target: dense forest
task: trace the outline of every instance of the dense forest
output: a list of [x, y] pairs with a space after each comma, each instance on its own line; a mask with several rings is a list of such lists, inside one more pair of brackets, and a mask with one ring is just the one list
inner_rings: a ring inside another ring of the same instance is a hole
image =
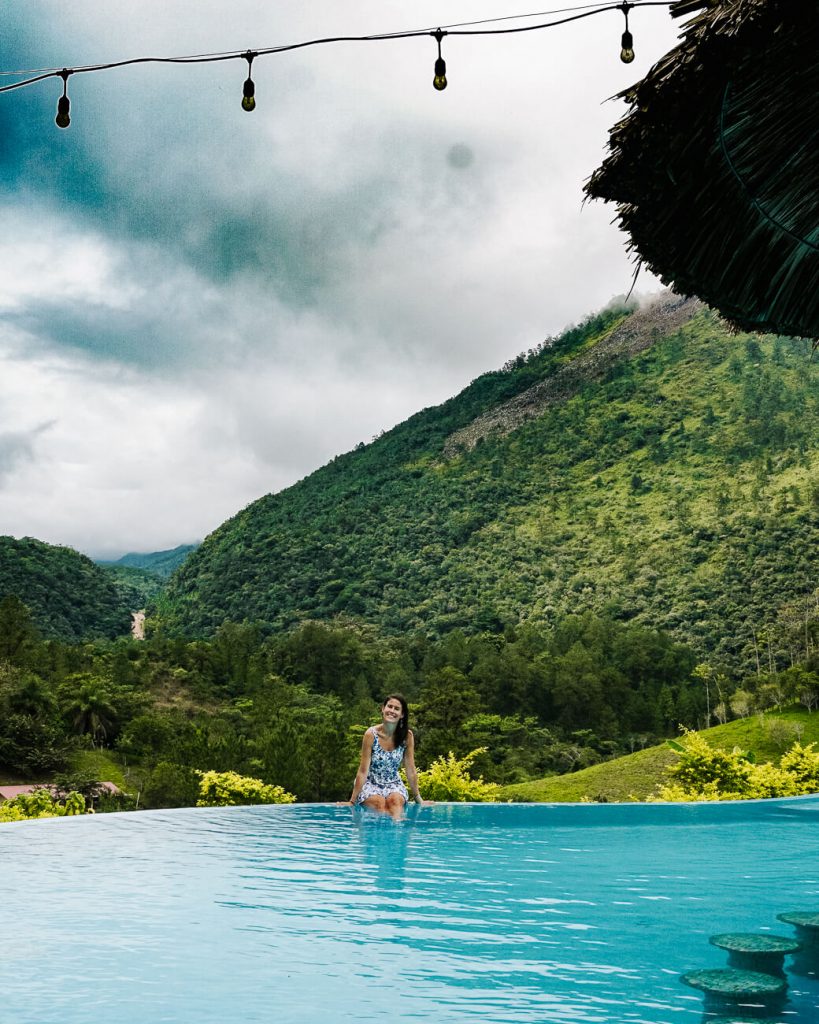
[[698, 662], [693, 651], [661, 632], [586, 612], [565, 617], [548, 631], [528, 624], [495, 633], [467, 634], [457, 629], [437, 638], [420, 631], [397, 638], [355, 621], [309, 622], [267, 637], [254, 625], [224, 623], [209, 640], [154, 637], [143, 642], [126, 639], [72, 645], [41, 638], [26, 607], [14, 597], [0, 601], [0, 778], [62, 779], [61, 784], [81, 791], [92, 780], [77, 776], [78, 754], [105, 751], [107, 766], [118, 765], [132, 794], [139, 792], [140, 806], [177, 806], [195, 803], [200, 771], [235, 771], [282, 787], [303, 800], [331, 800], [349, 797], [364, 728], [378, 719], [379, 702], [387, 692], [401, 690], [409, 697], [420, 768], [451, 751], [460, 757], [480, 749], [472, 768], [489, 782], [508, 784], [581, 769], [676, 734], [680, 725], [698, 727], [797, 701], [812, 709], [819, 703], [819, 610], [807, 622], [808, 657], [793, 665], [729, 678], [716, 663]]
[[815, 545], [819, 520], [819, 399], [809, 347], [794, 339], [729, 334], [714, 315], [700, 306], [677, 328], [644, 321], [642, 344], [543, 405], [536, 417], [480, 436], [474, 446], [453, 446], [452, 439], [482, 417], [551, 380], [601, 347], [633, 314], [612, 308], [478, 379], [459, 395], [339, 458], [286, 491], [260, 499], [216, 530], [176, 573], [159, 603], [158, 624], [167, 635], [211, 636], [225, 620], [258, 622], [269, 633], [306, 621], [348, 615], [396, 636], [421, 630], [440, 637], [454, 630], [499, 633], [526, 623], [548, 631], [569, 614], [588, 613], [660, 629], [738, 672], [754, 671], [761, 660], [796, 658], [806, 609], [815, 598]]

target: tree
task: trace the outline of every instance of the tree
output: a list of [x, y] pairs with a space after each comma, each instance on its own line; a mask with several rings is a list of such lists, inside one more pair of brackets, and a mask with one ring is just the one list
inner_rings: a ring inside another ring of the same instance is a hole
[[26, 665], [32, 653], [41, 638], [34, 624], [28, 607], [14, 595], [9, 595], [0, 600], [0, 661], [5, 660], [17, 665]]
[[93, 743], [103, 745], [116, 727], [117, 713], [108, 690], [103, 682], [86, 673], [69, 676], [63, 687], [62, 711], [74, 732], [80, 735], [89, 735]]
[[710, 666], [706, 663], [701, 663], [696, 665], [692, 672], [693, 677], [700, 680], [704, 687], [706, 699], [706, 710], [705, 727], [709, 728], [711, 719], [711, 685], [714, 673]]
[[31, 672], [24, 672], [17, 683], [8, 693], [8, 708], [13, 712], [34, 717], [50, 717], [56, 708], [56, 701], [50, 686], [43, 679]]
[[146, 780], [143, 795], [146, 805], [153, 808], [194, 806], [199, 796], [199, 775], [194, 769], [166, 761], [159, 761]]
[[485, 710], [481, 697], [462, 673], [449, 665], [430, 674], [422, 688], [419, 705], [413, 707], [418, 736], [418, 749], [425, 763], [452, 750], [465, 755], [468, 740], [463, 730], [464, 722]]
[[731, 711], [735, 716], [742, 718], [748, 717], [751, 713], [753, 702], [752, 694], [746, 690], [742, 689], [738, 689], [732, 695], [729, 702]]

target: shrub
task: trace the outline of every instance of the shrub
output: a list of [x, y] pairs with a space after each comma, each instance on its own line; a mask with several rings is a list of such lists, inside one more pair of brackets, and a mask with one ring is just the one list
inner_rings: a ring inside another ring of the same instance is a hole
[[23, 794], [0, 805], [0, 822], [25, 820], [57, 816], [71, 816], [85, 813], [85, 799], [81, 794], [74, 792], [67, 794], [62, 803], [58, 800], [45, 788], [38, 788], [27, 794]]
[[819, 791], [819, 754], [813, 750], [813, 743], [804, 748], [797, 742], [782, 756], [778, 766], [768, 762], [756, 765], [747, 754], [736, 748], [730, 753], [710, 747], [706, 740], [697, 733], [687, 732], [682, 742], [669, 744], [679, 753], [679, 760], [667, 770], [673, 781], [659, 788], [655, 799], [678, 802], [742, 799], [757, 799], [801, 795]]
[[267, 784], [258, 779], [240, 775], [233, 771], [223, 772], [208, 771], [198, 773], [200, 777], [198, 806], [221, 806], [267, 804], [287, 804], [296, 802], [295, 796], [287, 792], [280, 786]]
[[424, 771], [418, 773], [419, 789], [422, 797], [429, 800], [462, 802], [471, 801], [487, 802], [497, 799], [500, 789], [499, 785], [484, 782], [482, 775], [474, 780], [469, 773], [469, 767], [478, 755], [487, 752], [485, 747], [475, 749], [459, 760], [450, 751], [447, 757], [440, 756]]
[[[679, 761], [668, 769], [668, 773], [676, 784], [685, 791], [693, 793], [701, 791], [705, 785], [714, 784], [720, 793], [744, 795], [748, 789], [752, 765], [745, 754], [737, 749], [729, 753], [720, 749], [712, 748], [705, 739], [696, 732], [685, 730], [682, 743], [669, 742], [670, 746], [679, 754]], [[706, 799], [710, 797], [692, 797], [687, 799]]]
[[799, 792], [804, 793], [819, 792], [819, 753], [814, 749], [815, 744], [811, 743], [804, 747], [799, 743], [795, 743], [782, 757], [780, 761], [780, 767], [794, 776], [800, 788]]

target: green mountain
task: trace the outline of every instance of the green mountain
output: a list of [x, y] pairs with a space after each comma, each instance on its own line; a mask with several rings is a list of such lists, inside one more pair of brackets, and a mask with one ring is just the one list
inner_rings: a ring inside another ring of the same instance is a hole
[[179, 545], [173, 549], [150, 553], [129, 553], [114, 562], [101, 561], [97, 563], [107, 567], [116, 566], [143, 570], [161, 578], [167, 578], [183, 564], [189, 554], [197, 548], [197, 544]]
[[0, 599], [11, 596], [17, 597], [27, 606], [38, 629], [47, 638], [71, 641], [105, 637], [110, 638], [129, 633], [130, 627], [129, 608], [113, 581], [104, 570], [84, 555], [70, 548], [50, 545], [31, 538], [17, 539], [3, 535], [0, 539]]
[[548, 626], [567, 614], [589, 610], [663, 629], [709, 656], [742, 669], [789, 649], [799, 655], [801, 605], [817, 586], [815, 562], [819, 500], [819, 404], [809, 346], [793, 339], [732, 334], [701, 303], [666, 294], [645, 310], [610, 309], [473, 381], [462, 393], [438, 407], [424, 410], [366, 446], [360, 445], [292, 487], [251, 504], [209, 536], [176, 573], [158, 604], [167, 630], [192, 635], [212, 633], [224, 620], [259, 622], [272, 629], [343, 614], [398, 632], [496, 631], [525, 620]]

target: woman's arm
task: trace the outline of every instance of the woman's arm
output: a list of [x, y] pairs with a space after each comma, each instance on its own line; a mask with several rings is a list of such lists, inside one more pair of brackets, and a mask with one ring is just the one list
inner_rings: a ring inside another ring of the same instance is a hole
[[411, 729], [407, 736], [404, 758], [404, 766], [407, 778], [415, 803], [421, 805], [423, 801], [418, 789], [418, 781], [416, 768], [414, 760], [414, 737]]
[[366, 779], [370, 765], [373, 745], [373, 735], [371, 729], [368, 729], [363, 738], [360, 762], [349, 803], [355, 805], [362, 788]]

